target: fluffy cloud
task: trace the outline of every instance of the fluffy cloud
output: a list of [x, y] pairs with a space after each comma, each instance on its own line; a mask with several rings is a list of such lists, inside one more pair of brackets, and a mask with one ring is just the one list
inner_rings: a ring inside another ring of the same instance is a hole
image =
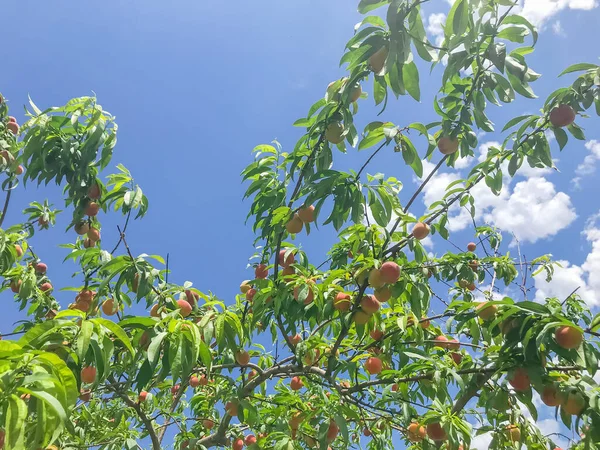
[[[476, 220], [492, 223], [507, 232], [512, 232], [519, 240], [531, 242], [550, 237], [570, 225], [577, 217], [569, 196], [562, 192], [556, 192], [554, 184], [542, 176], [552, 171], [549, 169], [539, 169], [531, 168], [524, 164], [518, 174], [527, 178], [511, 188], [511, 178], [505, 177], [503, 187], [499, 195], [495, 196], [484, 183], [480, 183], [470, 190], [476, 201]], [[442, 172], [436, 174], [425, 187], [423, 191], [423, 202], [427, 206], [442, 198], [449, 184], [461, 178], [460, 172]], [[457, 207], [452, 208], [449, 216], [448, 227], [449, 231], [460, 231], [472, 225], [470, 213], [466, 209]], [[496, 142], [488, 142], [480, 146], [477, 161], [485, 161], [489, 147], [500, 145]], [[424, 160], [424, 178], [433, 170], [434, 164]], [[505, 166], [503, 173], [508, 173]]]
[[561, 36], [566, 36], [566, 34], [563, 29], [562, 26], [561, 22], [558, 20], [552, 24], [552, 30], [554, 34]]
[[577, 292], [586, 303], [591, 307], [600, 305], [600, 228], [598, 223], [600, 218], [600, 212], [589, 219], [582, 234], [591, 245], [591, 250], [588, 254], [584, 262], [581, 266], [573, 264], [567, 261], [558, 261], [562, 267], [556, 267], [553, 278], [548, 284], [545, 280], [545, 275], [542, 273], [537, 275], [534, 279], [536, 290], [536, 301], [542, 301], [548, 297], [556, 297], [560, 299], [564, 299], [573, 291], [578, 288]]
[[521, 4], [520, 14], [526, 17], [536, 26], [541, 27], [552, 17], [564, 9], [579, 10], [590, 10], [598, 6], [598, 0], [524, 0]]
[[587, 175], [593, 174], [596, 170], [596, 161], [600, 160], [600, 142], [596, 140], [591, 140], [585, 143], [585, 148], [591, 152], [590, 154], [586, 156], [581, 164], [579, 164], [575, 171], [575, 176], [571, 181], [577, 189], [580, 187], [580, 183], [583, 177]]
[[436, 45], [440, 46], [444, 39], [444, 27], [446, 19], [446, 14], [442, 13], [436, 13], [429, 15], [428, 20], [427, 30], [435, 39]]

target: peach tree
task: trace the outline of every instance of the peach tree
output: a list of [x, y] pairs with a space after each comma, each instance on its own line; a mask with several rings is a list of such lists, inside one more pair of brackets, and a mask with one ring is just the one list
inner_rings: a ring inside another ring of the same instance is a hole
[[[358, 9], [365, 17], [355, 28], [340, 60], [346, 75], [328, 85], [326, 92], [294, 125], [305, 130], [293, 149], [286, 151], [278, 144], [256, 146], [253, 160], [243, 172], [251, 205], [248, 220], [257, 235], [248, 275], [235, 299], [221, 299], [209, 291], [169, 282], [164, 258], [142, 254], [127, 242], [128, 223], [144, 216], [149, 203], [125, 167], [106, 175], [117, 140], [117, 123], [91, 96], [42, 111], [30, 100], [26, 122], [19, 127], [3, 98], [0, 102], [0, 164], [6, 196], [0, 221], [0, 271], [3, 289], [10, 291], [26, 318], [0, 340], [0, 448], [11, 449], [197, 449], [219, 447], [286, 450], [306, 448], [333, 449], [357, 448], [468, 449], [477, 434], [491, 433], [491, 448], [554, 449], [555, 444], [537, 428], [534, 391], [576, 437], [570, 448], [594, 449], [600, 441], [600, 390], [594, 378], [598, 370], [600, 316], [594, 316], [577, 293], [539, 303], [495, 295], [500, 284], [523, 288], [527, 277], [542, 273], [551, 280], [555, 264], [547, 254], [526, 262], [506, 254], [502, 231], [486, 225], [475, 226], [473, 242], [435, 258], [421, 244], [428, 235], [448, 241], [448, 214], [462, 206], [475, 218], [477, 203], [471, 189], [482, 183], [498, 196], [506, 179], [523, 167], [553, 167], [553, 158], [571, 139], [584, 139], [581, 123], [591, 114], [600, 114], [600, 66], [583, 62], [564, 69], [565, 80], [533, 114], [517, 116], [502, 126], [503, 140], [462, 179], [453, 182], [420, 218], [410, 208], [440, 167], [454, 167], [458, 160], [474, 155], [480, 131], [491, 132], [496, 126], [486, 115], [487, 108], [510, 104], [519, 97], [536, 99], [532, 85], [540, 75], [527, 65], [539, 35], [510, 0], [454, 1], [445, 23], [443, 42], [433, 45], [426, 36], [419, 0], [361, 0]], [[428, 64], [440, 78], [430, 123], [372, 121], [357, 130], [358, 106], [369, 95], [382, 112], [396, 98], [420, 100], [420, 78]], [[52, 233], [57, 214], [71, 214], [65, 263], [76, 267], [74, 286], [54, 286], [43, 258], [29, 243], [35, 233]], [[20, 224], [5, 220], [12, 191], [25, 183], [55, 183], [63, 188], [65, 213], [36, 201], [24, 211]], [[379, 152], [391, 152], [423, 182], [405, 203], [400, 201], [401, 179], [367, 170]], [[301, 244], [314, 226], [335, 228], [340, 239], [324, 254], [306, 254]], [[117, 242], [102, 241], [102, 217], [108, 213], [124, 215]], [[347, 172], [336, 169], [336, 154], [364, 150], [365, 164]], [[430, 174], [423, 176], [423, 158], [437, 163]], [[133, 315], [136, 303], [147, 309], [147, 314]]]

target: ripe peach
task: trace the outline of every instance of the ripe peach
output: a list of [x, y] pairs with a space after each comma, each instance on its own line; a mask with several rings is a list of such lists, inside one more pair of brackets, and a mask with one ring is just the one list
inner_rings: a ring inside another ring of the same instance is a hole
[[557, 344], [561, 347], [565, 349], [574, 349], [579, 347], [583, 340], [583, 336], [582, 332], [578, 329], [573, 327], [567, 326], [562, 326], [557, 328], [555, 332], [555, 337]]
[[175, 384], [177, 385], [172, 386], [171, 390], [171, 394], [173, 395], [177, 395], [180, 389], [180, 385], [179, 384]]
[[228, 414], [233, 417], [237, 416], [238, 414], [238, 406], [237, 402], [228, 401], [225, 405], [225, 409], [227, 413]]
[[250, 356], [248, 352], [244, 350], [238, 350], [240, 351], [236, 352], [235, 357], [236, 360], [239, 365], [246, 366], [250, 361]]
[[185, 300], [181, 299], [176, 302], [180, 311], [180, 313], [183, 317], [187, 317], [191, 314], [192, 310], [192, 306]]
[[467, 250], [470, 252], [474, 252], [476, 249], [476, 244], [473, 242], [471, 242], [467, 244]]
[[429, 231], [429, 226], [425, 223], [421, 222], [417, 222], [414, 226], [412, 231], [412, 235], [418, 240], [421, 240], [428, 236], [430, 229]]
[[567, 396], [565, 401], [562, 405], [563, 410], [568, 414], [573, 415], [580, 415], [585, 408], [585, 399], [581, 393], [577, 392], [570, 392]]
[[287, 249], [281, 249], [278, 255], [278, 262], [281, 267], [286, 268], [295, 262], [295, 257], [293, 253], [291, 252], [286, 256]]
[[189, 304], [193, 306], [193, 305], [197, 304], [198, 301], [200, 297], [198, 293], [187, 288], [184, 292], [186, 299]]
[[92, 239], [86, 238], [85, 238], [83, 242], [83, 244], [84, 248], [88, 248], [95, 247], [96, 243], [97, 242], [90, 240]]
[[[314, 299], [314, 293], [309, 283], [309, 287], [307, 296], [304, 300], [304, 304], [307, 305], [311, 303]], [[293, 295], [296, 301], [299, 301], [300, 290], [300, 286], [296, 286], [293, 291]]]
[[376, 375], [382, 372], [383, 366], [382, 361], [377, 357], [371, 357], [366, 360], [365, 365], [365, 367], [364, 365], [366, 371], [373, 375]]
[[19, 125], [15, 122], [9, 122], [5, 127], [15, 135], [17, 135], [19, 132]]
[[283, 277], [288, 277], [295, 274], [295, 268], [291, 266], [289, 266], [282, 269], [281, 274]]
[[208, 429], [210, 430], [211, 429], [214, 427], [215, 423], [213, 420], [208, 419], [204, 419], [203, 422], [203, 426]]
[[314, 220], [314, 212], [315, 208], [313, 204], [309, 206], [305, 207], [299, 209], [298, 214], [303, 223], [312, 223]]
[[344, 125], [340, 122], [331, 122], [327, 127], [325, 133], [325, 139], [329, 142], [333, 144], [340, 144], [344, 139], [343, 132], [344, 134]]
[[559, 406], [563, 401], [563, 397], [561, 393], [555, 384], [549, 384], [544, 387], [540, 396], [543, 403], [547, 405], [552, 407]]
[[232, 444], [232, 449], [235, 450], [242, 450], [244, 446], [244, 441], [240, 438], [236, 439], [235, 439]]
[[105, 315], [110, 316], [114, 315], [118, 310], [118, 305], [116, 305], [114, 299], [111, 298], [106, 300], [102, 303], [102, 310]]
[[264, 264], [261, 263], [255, 267], [255, 278], [259, 279], [263, 279], [267, 278], [268, 274], [268, 267]]
[[89, 187], [87, 195], [90, 199], [95, 200], [99, 198], [100, 198], [101, 192], [100, 188], [98, 184], [94, 183]]
[[199, 386], [200, 384], [199, 378], [196, 376], [191, 376], [189, 380], [189, 383], [190, 387], [195, 388]]
[[379, 288], [383, 286], [384, 286], [385, 282], [382, 280], [381, 273], [379, 269], [373, 268], [369, 273], [368, 281], [370, 286], [374, 288]]
[[370, 68], [375, 74], [379, 74], [383, 70], [389, 51], [387, 46], [384, 46], [379, 49], [372, 55], [369, 57], [368, 62]]
[[204, 374], [199, 377], [199, 384], [200, 386], [204, 386], [208, 385], [209, 381], [207, 377]]
[[400, 266], [396, 263], [392, 261], [388, 261], [383, 263], [379, 270], [380, 270], [381, 279], [386, 283], [391, 284], [396, 283], [400, 276], [401, 270]]
[[291, 234], [296, 234], [301, 232], [303, 227], [303, 223], [298, 214], [297, 213], [287, 222], [286, 226], [286, 230]]
[[254, 444], [257, 442], [257, 438], [253, 435], [247, 435], [244, 441], [247, 446], [249, 446]]
[[97, 372], [96, 368], [92, 366], [87, 366], [83, 368], [82, 369], [80, 374], [81, 376], [81, 381], [88, 384], [92, 383], [95, 381]]
[[23, 255], [23, 251], [21, 246], [19, 244], [15, 244], [15, 246], [14, 246], [17, 256], [17, 257], [21, 257]]
[[148, 394], [149, 393], [145, 391], [141, 391], [139, 394], [138, 398], [138, 402], [141, 403], [145, 402], [147, 398]]
[[356, 325], [364, 325], [368, 322], [372, 315], [365, 312], [361, 310], [359, 310], [354, 314], [353, 319]]
[[553, 127], [564, 127], [569, 125], [573, 123], [575, 119], [576, 114], [572, 107], [566, 104], [561, 104], [551, 110], [549, 117], [550, 121]]
[[432, 340], [434, 340], [436, 345], [442, 348], [448, 348], [448, 339], [446, 336], [440, 335], [438, 336], [437, 336]]
[[375, 329], [370, 332], [370, 334], [371, 338], [376, 341], [379, 341], [384, 335], [383, 331], [382, 331], [378, 329]]
[[288, 339], [291, 344], [294, 345], [294, 346], [299, 344], [302, 340], [302, 339], [301, 335], [297, 333], [293, 336], [289, 336]]
[[153, 305], [150, 312], [150, 316], [153, 317], [159, 318], [160, 317], [159, 304], [157, 303]]
[[531, 386], [530, 379], [526, 370], [522, 368], [518, 368], [508, 377], [508, 381], [515, 391], [520, 392], [524, 392], [529, 390]]
[[250, 282], [250, 280], [244, 280], [240, 285], [240, 289], [241, 293], [245, 294], [253, 287], [249, 284]]
[[429, 328], [431, 322], [429, 321], [431, 320], [422, 320], [419, 322], [419, 326], [423, 329], [425, 329]]
[[53, 286], [48, 282], [44, 282], [40, 287], [41, 290], [46, 293], [51, 291], [53, 288]]
[[79, 399], [84, 402], [89, 402], [91, 398], [91, 391], [89, 390], [81, 390], [80, 393]]
[[447, 439], [446, 433], [439, 423], [431, 423], [427, 425], [426, 430], [428, 437], [434, 441], [443, 441]]
[[458, 140], [454, 137], [443, 136], [439, 139], [438, 144], [438, 148], [442, 154], [447, 155], [453, 154], [458, 150], [459, 144]]
[[326, 436], [328, 441], [334, 441], [337, 436], [339, 432], [339, 428], [334, 420], [331, 420], [328, 428]]
[[88, 216], [92, 217], [97, 215], [100, 209], [100, 207], [98, 203], [94, 202], [90, 202], [86, 207], [84, 213]]
[[521, 433], [520, 428], [516, 425], [509, 425], [506, 427], [506, 431], [509, 439], [513, 442], [519, 442], [521, 439]]
[[74, 227], [75, 230], [78, 235], [82, 235], [86, 234], [89, 230], [89, 224], [86, 222], [81, 222], [77, 224]]
[[455, 364], [459, 365], [462, 361], [463, 357], [461, 353], [453, 352], [451, 352], [450, 355], [453, 360]]
[[96, 242], [100, 240], [100, 231], [97, 229], [93, 227], [90, 227], [87, 233], [87, 237], [92, 241]]
[[475, 309], [476, 309], [478, 315], [481, 319], [485, 321], [493, 319], [496, 315], [498, 309], [496, 305], [490, 304], [487, 302], [482, 302], [477, 304]]
[[20, 280], [12, 280], [10, 284], [11, 291], [14, 293], [18, 293], [22, 284], [22, 280], [18, 279]]
[[297, 391], [301, 389], [304, 385], [300, 377], [296, 376], [291, 379], [290, 386], [292, 390]]
[[479, 268], [479, 262], [477, 260], [473, 260], [469, 262], [469, 266], [475, 273]]
[[21, 165], [19, 165], [15, 170], [15, 174], [17, 175], [21, 175], [24, 171], [24, 167]]
[[342, 292], [338, 292], [334, 300], [333, 305], [336, 310], [344, 312], [349, 310], [352, 304], [351, 301], [351, 296], [347, 294]]
[[298, 429], [304, 419], [302, 414], [300, 412], [296, 412], [298, 413], [293, 414], [290, 420], [289, 419], [289, 424], [291, 429]]
[[373, 314], [379, 310], [380, 308], [380, 304], [378, 300], [374, 297], [371, 295], [364, 295], [361, 300], [360, 305], [363, 311], [369, 314]]
[[407, 428], [407, 437], [410, 442], [417, 443], [423, 441], [427, 433], [424, 427], [417, 423], [413, 422]]
[[374, 290], [374, 295], [377, 300], [381, 303], [385, 303], [386, 302], [391, 298], [392, 294], [392, 292], [390, 288], [386, 286], [382, 287]]
[[364, 428], [363, 431], [363, 435], [366, 437], [370, 437], [372, 434], [371, 430], [368, 428]]

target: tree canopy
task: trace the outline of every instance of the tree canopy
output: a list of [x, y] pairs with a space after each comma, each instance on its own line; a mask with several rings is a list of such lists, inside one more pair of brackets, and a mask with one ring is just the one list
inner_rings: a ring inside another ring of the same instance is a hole
[[[541, 76], [527, 64], [539, 34], [510, 0], [456, 0], [445, 22], [443, 42], [433, 45], [426, 34], [419, 0], [362, 0], [357, 7], [364, 19], [356, 25], [339, 61], [347, 75], [327, 85], [326, 93], [294, 125], [304, 132], [292, 150], [275, 142], [256, 146], [242, 177], [247, 186], [248, 220], [256, 236], [249, 274], [235, 299], [219, 299], [208, 287], [170, 282], [168, 261], [127, 244], [129, 222], [143, 218], [150, 203], [126, 167], [119, 164], [117, 173], [107, 174], [117, 144], [117, 123], [94, 97], [75, 98], [63, 106], [41, 110], [29, 99], [27, 122], [19, 126], [0, 96], [0, 167], [5, 195], [0, 228], [0, 277], [28, 318], [0, 340], [0, 449], [197, 449], [219, 447], [286, 450], [299, 449], [391, 448], [400, 443], [411, 449], [468, 449], [475, 435], [492, 433], [490, 448], [555, 449], [553, 438], [536, 427], [537, 409], [532, 400], [534, 390], [567, 428], [579, 435], [570, 449], [600, 448], [600, 390], [594, 378], [598, 370], [600, 315], [593, 315], [577, 292], [539, 302], [526, 300], [525, 279], [542, 273], [551, 280], [556, 262], [547, 254], [528, 261], [510, 254], [501, 229], [474, 222], [477, 200], [471, 189], [482, 183], [498, 196], [506, 179], [523, 167], [553, 168], [553, 157], [572, 140], [584, 140], [583, 121], [600, 111], [600, 66], [586, 62], [566, 67], [551, 95], [541, 104], [531, 86]], [[472, 168], [466, 178], [454, 181], [420, 218], [410, 208], [439, 169], [475, 154], [479, 131], [492, 132], [496, 126], [485, 113], [490, 108], [510, 105], [518, 96], [530, 99], [540, 112], [518, 116], [501, 126], [505, 139]], [[355, 125], [361, 102], [374, 101], [382, 110], [400, 96], [420, 101], [420, 81], [426, 66], [439, 83], [430, 123], [369, 121], [361, 132]], [[73, 214], [64, 246], [69, 252], [62, 271], [77, 267], [72, 286], [54, 286], [41, 256], [28, 242], [37, 233], [53, 233], [57, 214]], [[23, 211], [20, 224], [4, 221], [12, 191], [26, 184], [57, 184], [64, 189], [64, 213], [47, 202], [35, 202]], [[473, 218], [474, 241], [436, 257], [425, 251], [422, 240], [430, 236], [451, 242], [447, 215], [457, 208], [466, 208]], [[408, 167], [423, 181], [405, 203], [400, 201], [401, 178], [369, 171], [369, 163], [382, 151], [398, 152], [398, 164]], [[320, 254], [307, 254], [301, 244], [314, 227], [334, 227], [338, 241]], [[123, 214], [118, 242], [104, 242], [101, 233], [105, 214]], [[364, 165], [348, 171], [337, 170], [337, 154], [364, 150]], [[497, 296], [499, 284], [516, 286], [525, 299]], [[134, 316], [130, 306], [142, 303], [149, 312]], [[424, 174], [423, 159], [437, 163], [429, 174]], [[57, 300], [73, 295], [68, 307]]]

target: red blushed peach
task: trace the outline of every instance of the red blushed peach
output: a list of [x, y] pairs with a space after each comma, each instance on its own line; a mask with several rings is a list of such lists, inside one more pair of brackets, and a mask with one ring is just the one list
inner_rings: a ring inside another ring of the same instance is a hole
[[314, 221], [314, 212], [315, 208], [314, 205], [309, 205], [311, 206], [301, 208], [298, 212], [298, 215], [302, 222], [306, 223], [310, 223]]
[[278, 262], [281, 267], [286, 268], [288, 267], [295, 262], [295, 257], [293, 253], [292, 252], [288, 253], [287, 258], [285, 254], [289, 251], [285, 249], [281, 249], [278, 255]]
[[426, 428], [427, 435], [434, 441], [443, 441], [447, 439], [447, 435], [443, 428], [441, 427], [440, 423], [429, 423]]
[[412, 234], [417, 240], [421, 240], [428, 236], [430, 229], [429, 231], [429, 227], [427, 224], [422, 222], [419, 222], [414, 225], [412, 232]]
[[81, 371], [81, 381], [88, 384], [92, 383], [95, 381], [97, 372], [95, 367], [91, 366], [85, 366]]
[[185, 300], [179, 299], [181, 300], [177, 300], [177, 304], [180, 311], [180, 313], [183, 317], [187, 317], [191, 314], [192, 310], [192, 306]]
[[294, 214], [294, 215], [291, 220], [287, 222], [286, 226], [286, 230], [291, 234], [296, 234], [301, 232], [303, 228], [304, 223], [303, 222], [300, 218], [298, 214]]
[[392, 284], [397, 282], [399, 278], [401, 273], [401, 269], [399, 265], [392, 261], [388, 261], [383, 263], [379, 270], [380, 272], [381, 278], [385, 283]]
[[361, 300], [360, 305], [363, 311], [369, 314], [373, 314], [378, 311], [379, 311], [380, 307], [380, 304], [378, 300], [374, 297], [370, 295], [365, 295]]
[[561, 347], [565, 349], [573, 349], [578, 348], [581, 344], [583, 340], [583, 336], [582, 332], [578, 329], [573, 327], [567, 326], [562, 326], [557, 328], [555, 332], [555, 337], [557, 344]]
[[51, 291], [52, 291], [53, 287], [51, 283], [47, 282], [44, 282], [40, 287], [40, 288], [43, 292], [48, 293]]
[[351, 296], [345, 293], [341, 292], [340, 292], [336, 294], [333, 305], [336, 310], [344, 312], [349, 310], [351, 306]]
[[94, 183], [89, 187], [87, 195], [90, 199], [95, 200], [99, 198], [100, 198], [101, 192], [99, 185]]
[[264, 264], [260, 264], [256, 266], [255, 271], [255, 278], [259, 279], [263, 279], [267, 278], [268, 274], [268, 267]]
[[442, 154], [447, 155], [453, 154], [458, 150], [459, 144], [458, 140], [454, 137], [443, 136], [439, 139], [438, 144], [438, 148]]
[[92, 217], [97, 215], [100, 209], [100, 207], [98, 203], [94, 202], [90, 202], [86, 207], [84, 213], [86, 215]]
[[247, 365], [250, 361], [250, 356], [248, 352], [240, 350], [235, 354], [235, 358], [238, 364], [243, 366]]
[[573, 123], [575, 119], [576, 114], [572, 107], [565, 104], [561, 104], [553, 109], [550, 114], [549, 118], [551, 123], [555, 127], [564, 127], [569, 125]]
[[515, 391], [520, 392], [525, 392], [529, 390], [531, 386], [530, 379], [526, 370], [522, 368], [518, 368], [508, 377], [508, 381]]
[[365, 365], [365, 370], [372, 375], [376, 375], [382, 372], [383, 366], [382, 362], [379, 358], [375, 357], [371, 357], [366, 360]]

